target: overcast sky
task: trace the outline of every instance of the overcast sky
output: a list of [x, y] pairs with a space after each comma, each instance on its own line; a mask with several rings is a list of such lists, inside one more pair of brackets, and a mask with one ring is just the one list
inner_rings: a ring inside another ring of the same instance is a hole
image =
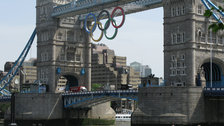
[[[163, 8], [158, 8], [142, 12], [127, 15], [124, 26], [119, 29], [117, 37], [113, 40], [108, 41], [104, 38], [100, 42], [105, 44], [115, 51], [116, 55], [121, 56], [126, 56], [128, 65], [132, 62], [135, 61], [139, 62], [145, 65], [149, 65], [152, 69], [152, 71], [155, 75], [159, 77], [163, 77]], [[0, 44], [0, 70], [4, 70], [4, 65], [6, 61], [15, 61], [21, 52], [28, 40], [35, 26], [36, 21], [35, 20], [36, 16], [35, 7], [35, 0], [27, 0], [11, 1], [7, 0], [5, 1], [1, 1], [0, 8], [0, 14], [1, 18], [0, 23]], [[30, 52], [27, 57], [28, 60], [31, 57], [36, 57], [36, 40]], [[110, 29], [109, 36], [114, 30]]]

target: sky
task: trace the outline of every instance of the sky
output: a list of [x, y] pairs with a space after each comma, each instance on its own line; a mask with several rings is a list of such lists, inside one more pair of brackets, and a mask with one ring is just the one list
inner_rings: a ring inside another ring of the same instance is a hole
[[[126, 56], [128, 65], [132, 62], [136, 61], [149, 66], [152, 70], [153, 74], [158, 77], [163, 77], [163, 28], [163, 8], [159, 8], [136, 13], [127, 15], [126, 16], [124, 25], [118, 29], [118, 34], [114, 40], [106, 40], [105, 37], [99, 42], [106, 44], [109, 48], [114, 50], [116, 55], [121, 56]], [[4, 66], [5, 62], [10, 61], [15, 61], [25, 46], [35, 27], [36, 21], [36, 12], [35, 8], [36, 0], [28, 0], [10, 1], [6, 1], [1, 1], [0, 6], [0, 13], [1, 17], [0, 24], [0, 70], [4, 70]], [[32, 57], [36, 57], [36, 39], [27, 57], [27, 59]], [[114, 30], [111, 27], [108, 31], [108, 36], [112, 35]], [[121, 18], [117, 18], [118, 21]]]

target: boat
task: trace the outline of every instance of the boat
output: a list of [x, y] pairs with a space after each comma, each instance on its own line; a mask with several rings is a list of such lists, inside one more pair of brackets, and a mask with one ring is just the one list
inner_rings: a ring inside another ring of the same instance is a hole
[[116, 114], [116, 118], [115, 116], [116, 121], [131, 121], [131, 114]]

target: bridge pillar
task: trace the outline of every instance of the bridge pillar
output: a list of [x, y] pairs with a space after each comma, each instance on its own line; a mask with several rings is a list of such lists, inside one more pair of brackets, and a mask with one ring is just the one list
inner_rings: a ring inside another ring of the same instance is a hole
[[[96, 124], [110, 124], [110, 125], [114, 124], [115, 117], [115, 113], [113, 109], [110, 107], [110, 103], [109, 102], [101, 104], [96, 105], [88, 108], [83, 106], [83, 107], [69, 109], [65, 109], [63, 106], [63, 100], [62, 95], [58, 93], [54, 93], [34, 94], [35, 93], [29, 94], [23, 94], [19, 93], [15, 95], [15, 121], [18, 125], [19, 126], [26, 126], [39, 125], [52, 126], [50, 125], [59, 126], [68, 126], [81, 125], [82, 123], [91, 125]], [[10, 111], [8, 111], [5, 116], [5, 125], [10, 124]]]
[[[53, 7], [62, 4], [66, 4], [72, 0], [37, 0], [36, 12], [37, 12], [36, 18], [37, 36], [37, 77], [40, 81], [48, 86], [48, 92], [57, 92], [57, 85], [59, 82], [60, 77], [64, 77], [70, 85], [79, 85], [86, 86], [89, 91], [91, 87], [91, 44], [89, 39], [89, 35], [86, 33], [84, 29], [80, 27], [80, 21], [78, 20], [78, 16], [61, 18], [59, 19], [52, 18], [51, 16], [53, 9]], [[80, 74], [84, 68], [85, 73]]]

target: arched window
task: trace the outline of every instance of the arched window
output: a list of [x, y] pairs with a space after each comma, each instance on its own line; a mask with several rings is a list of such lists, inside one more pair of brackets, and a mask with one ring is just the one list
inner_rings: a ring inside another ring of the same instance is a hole
[[60, 40], [62, 40], [62, 37], [63, 35], [60, 31], [57, 35], [57, 39]]
[[67, 34], [67, 41], [74, 41], [74, 32], [72, 31], [68, 31]]

